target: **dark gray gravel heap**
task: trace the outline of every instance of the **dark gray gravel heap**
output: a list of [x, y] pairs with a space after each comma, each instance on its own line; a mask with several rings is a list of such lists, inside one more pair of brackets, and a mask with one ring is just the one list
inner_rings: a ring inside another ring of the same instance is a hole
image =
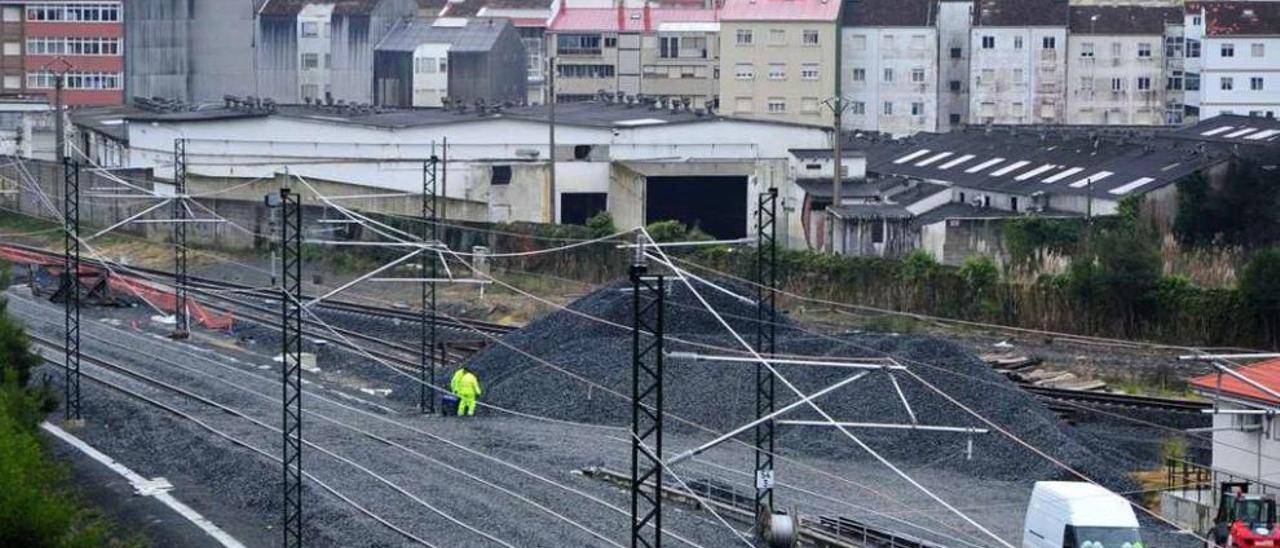
[[[814, 337], [789, 323], [778, 331], [779, 352], [819, 356], [860, 357], [892, 354], [910, 363], [923, 362], [934, 367], [911, 366], [915, 373], [1024, 440], [1094, 478], [1116, 488], [1132, 487], [1125, 475], [1132, 459], [1109, 459], [1095, 453], [1081, 434], [1062, 426], [1056, 415], [969, 353], [946, 341], [928, 336], [844, 333], [835, 335], [843, 344]], [[493, 347], [475, 358], [472, 365], [487, 384], [489, 401], [528, 412], [570, 420], [617, 425], [630, 424], [629, 405], [616, 397], [602, 393], [504, 347]], [[853, 432], [890, 460], [912, 467], [934, 463], [983, 478], [1017, 480], [1065, 478], [1061, 469], [998, 433], [974, 436], [973, 459], [965, 459], [966, 434], [858, 429]], [[629, 332], [562, 311], [547, 316], [506, 337], [505, 342], [629, 396], [631, 377], [631, 342]], [[672, 360], [667, 361], [665, 381], [667, 412], [721, 431], [753, 419], [754, 365]], [[909, 418], [884, 371], [875, 373], [819, 400], [819, 404], [839, 421], [908, 423]], [[669, 337], [742, 349], [684, 287], [676, 284], [670, 292], [666, 329]], [[868, 458], [849, 439], [829, 428], [782, 426], [778, 444], [785, 450], [832, 458]], [[921, 424], [984, 427], [981, 423], [906, 375], [898, 375], [900, 383]], [[569, 306], [574, 310], [628, 326], [631, 322], [631, 293], [619, 290], [627, 285], [619, 282], [588, 295]], [[703, 286], [698, 290], [749, 341], [754, 340], [754, 307]], [[781, 371], [799, 390], [808, 393], [833, 384], [851, 374], [851, 370], [790, 365]], [[778, 405], [797, 400], [795, 395], [779, 383]], [[805, 407], [788, 418], [817, 420], [818, 415]], [[696, 350], [688, 345], [668, 342], [669, 351]]]

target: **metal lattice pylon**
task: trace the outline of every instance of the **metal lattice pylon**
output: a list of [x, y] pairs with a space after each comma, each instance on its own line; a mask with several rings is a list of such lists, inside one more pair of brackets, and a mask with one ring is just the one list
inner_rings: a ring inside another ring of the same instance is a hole
[[[775, 187], [759, 195], [756, 219], [757, 236], [756, 259], [757, 303], [756, 320], [756, 350], [761, 356], [770, 357], [776, 353], [776, 286], [777, 282], [776, 211], [778, 195]], [[755, 452], [755, 498], [758, 517], [767, 516], [773, 509], [775, 426], [772, 421], [767, 421], [756, 426], [754, 430]], [[756, 419], [768, 415], [775, 410], [775, 375], [763, 363], [756, 363]]]
[[187, 237], [187, 206], [186, 202], [187, 188], [187, 160], [185, 139], [174, 139], [174, 171], [173, 228], [172, 236], [174, 247], [175, 327], [171, 337], [181, 339], [188, 338], [190, 331], [188, 306]]
[[[421, 308], [422, 312], [420, 338], [420, 365], [419, 369], [420, 393], [420, 412], [432, 414], [435, 410], [435, 399], [431, 394], [430, 385], [435, 384], [437, 358], [436, 354], [437, 340], [436, 314], [437, 310], [437, 290], [435, 281], [424, 281], [421, 286]], [[421, 238], [428, 245], [435, 245], [439, 240], [439, 226], [438, 222], [439, 200], [437, 189], [437, 172], [440, 161], [432, 144], [432, 156], [423, 166], [422, 223]], [[438, 278], [438, 255], [432, 251], [424, 250], [420, 255], [421, 270], [425, 280], [434, 280]]]
[[284, 548], [302, 546], [302, 424], [301, 350], [302, 346], [301, 272], [302, 210], [299, 197], [288, 189], [280, 189], [281, 224], [282, 324], [282, 423], [283, 445], [282, 454], [283, 476], [283, 522]]
[[660, 459], [663, 449], [663, 380], [665, 281], [663, 276], [646, 276], [647, 269], [638, 261], [630, 270], [633, 293], [633, 349], [631, 487], [632, 509], [631, 546], [655, 548], [661, 545], [662, 521], [663, 466]]
[[64, 418], [69, 421], [82, 419], [80, 379], [80, 320], [81, 290], [78, 276], [81, 262], [79, 233], [80, 225], [79, 197], [79, 164], [63, 157], [64, 191], [64, 272], [61, 286], [64, 309], [64, 338], [65, 360], [64, 397]]

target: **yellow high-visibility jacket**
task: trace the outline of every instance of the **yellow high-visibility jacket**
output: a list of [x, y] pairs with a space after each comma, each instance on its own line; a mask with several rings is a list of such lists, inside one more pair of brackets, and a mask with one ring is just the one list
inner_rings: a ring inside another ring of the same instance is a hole
[[456, 370], [451, 379], [450, 386], [450, 391], [455, 394], [459, 394], [460, 386], [461, 381], [465, 373], [464, 369], [458, 368], [460, 369]]
[[466, 372], [460, 380], [458, 387], [458, 395], [462, 397], [479, 397], [482, 393], [481, 387], [477, 377], [472, 372]]

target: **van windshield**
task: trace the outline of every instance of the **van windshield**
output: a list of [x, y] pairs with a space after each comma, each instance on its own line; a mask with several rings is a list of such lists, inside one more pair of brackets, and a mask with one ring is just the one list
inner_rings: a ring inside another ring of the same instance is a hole
[[1067, 526], [1065, 537], [1064, 548], [1146, 548], [1142, 542], [1137, 528], [1114, 527], [1081, 527]]

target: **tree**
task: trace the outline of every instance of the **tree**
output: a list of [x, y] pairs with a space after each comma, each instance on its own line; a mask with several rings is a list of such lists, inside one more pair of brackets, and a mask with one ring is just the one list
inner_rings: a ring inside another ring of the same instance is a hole
[[1280, 248], [1271, 248], [1257, 254], [1246, 266], [1240, 278], [1239, 288], [1249, 306], [1261, 319], [1273, 346], [1280, 342], [1280, 288]]
[[[30, 382], [30, 371], [41, 364], [41, 358], [31, 350], [31, 343], [22, 327], [10, 317], [7, 311], [8, 303], [7, 299], [0, 298], [0, 379], [8, 378], [11, 374], [19, 386], [25, 387]], [[7, 276], [0, 276], [0, 287], [8, 287]]]

